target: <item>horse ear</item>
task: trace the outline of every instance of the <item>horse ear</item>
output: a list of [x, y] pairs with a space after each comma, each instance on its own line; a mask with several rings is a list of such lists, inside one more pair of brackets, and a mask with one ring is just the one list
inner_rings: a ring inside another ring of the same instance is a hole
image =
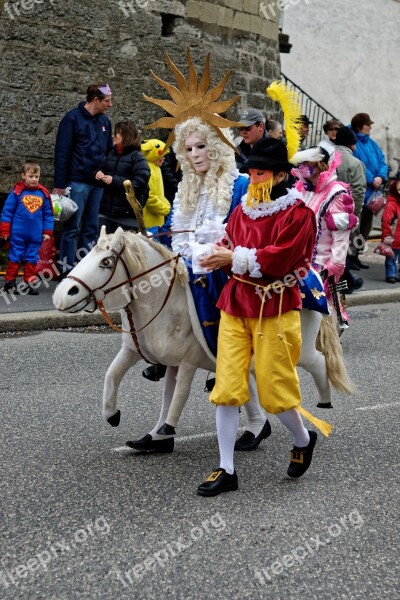
[[106, 227], [107, 226], [103, 225], [102, 224], [99, 237], [101, 240], [101, 238], [105, 238], [106, 236]]
[[117, 249], [117, 247], [121, 248], [123, 244], [123, 229], [120, 227], [118, 227], [113, 235], [112, 239], [111, 240], [111, 244], [114, 249]]

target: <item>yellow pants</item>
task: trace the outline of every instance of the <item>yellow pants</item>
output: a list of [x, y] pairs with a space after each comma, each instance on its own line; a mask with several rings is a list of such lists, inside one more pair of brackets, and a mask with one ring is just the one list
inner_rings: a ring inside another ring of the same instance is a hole
[[[261, 406], [269, 413], [277, 414], [296, 407], [301, 403], [300, 387], [296, 366], [301, 350], [301, 332], [299, 311], [292, 310], [281, 315], [262, 319], [262, 327], [263, 337], [258, 335], [259, 323], [257, 318], [232, 317], [222, 310], [218, 336], [218, 345], [216, 369], [216, 383], [209, 400], [216, 405], [240, 406], [249, 401], [248, 381], [252, 357], [254, 354], [254, 364], [258, 395]], [[284, 339], [277, 337], [281, 330]], [[282, 322], [279, 329], [279, 318]]]

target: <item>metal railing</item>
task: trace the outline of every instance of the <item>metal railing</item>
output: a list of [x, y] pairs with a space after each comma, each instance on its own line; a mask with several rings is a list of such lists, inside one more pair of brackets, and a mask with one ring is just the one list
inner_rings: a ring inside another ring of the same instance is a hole
[[296, 91], [299, 95], [299, 99], [301, 106], [301, 110], [302, 114], [306, 115], [312, 123], [310, 127], [310, 132], [307, 139], [307, 146], [314, 146], [320, 141], [324, 133], [323, 126], [327, 120], [332, 119], [340, 120], [322, 106], [316, 101], [299, 86], [281, 72], [281, 78], [288, 87], [290, 89]]

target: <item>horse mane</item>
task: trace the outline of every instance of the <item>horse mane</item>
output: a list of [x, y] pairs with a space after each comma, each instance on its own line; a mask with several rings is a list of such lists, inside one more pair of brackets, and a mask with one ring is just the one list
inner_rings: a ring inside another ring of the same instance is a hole
[[[172, 259], [177, 255], [164, 246], [164, 245], [142, 235], [137, 233], [129, 232], [124, 232], [123, 237], [126, 249], [126, 257], [130, 270], [135, 271], [141, 270], [146, 270], [147, 266], [146, 256], [143, 244], [147, 243], [152, 248], [158, 252], [164, 260]], [[182, 287], [187, 283], [188, 279], [187, 271], [183, 261], [179, 260], [177, 267], [177, 280]], [[173, 264], [171, 261], [171, 267]]]

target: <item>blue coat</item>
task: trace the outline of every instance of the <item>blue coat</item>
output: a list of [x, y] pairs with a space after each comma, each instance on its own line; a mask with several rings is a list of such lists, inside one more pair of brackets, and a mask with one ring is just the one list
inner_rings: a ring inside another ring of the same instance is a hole
[[384, 180], [387, 179], [389, 168], [385, 161], [385, 156], [376, 142], [367, 134], [363, 134], [355, 132], [358, 140], [354, 153], [355, 157], [362, 161], [366, 168], [367, 187], [364, 200], [364, 205], [366, 204], [373, 191], [372, 183], [375, 177], [380, 177]]
[[111, 126], [110, 119], [104, 114], [92, 115], [84, 108], [85, 102], [81, 102], [78, 106], [67, 113], [60, 122], [57, 134], [55, 152], [55, 175], [54, 182], [55, 188], [64, 189], [70, 181], [96, 184], [93, 174], [98, 170], [101, 164], [105, 159], [108, 151], [112, 149]]

